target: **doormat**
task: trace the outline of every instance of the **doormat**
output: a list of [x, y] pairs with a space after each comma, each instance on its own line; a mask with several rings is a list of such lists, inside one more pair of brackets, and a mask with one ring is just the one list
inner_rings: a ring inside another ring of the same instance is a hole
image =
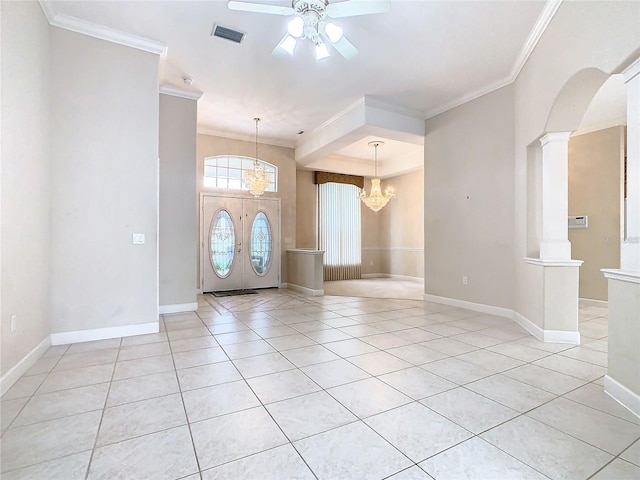
[[242, 290], [236, 290], [224, 291], [212, 292], [211, 294], [216, 297], [220, 297], [237, 296], [241, 295], [258, 294], [258, 292], [254, 290], [250, 290], [244, 289]]

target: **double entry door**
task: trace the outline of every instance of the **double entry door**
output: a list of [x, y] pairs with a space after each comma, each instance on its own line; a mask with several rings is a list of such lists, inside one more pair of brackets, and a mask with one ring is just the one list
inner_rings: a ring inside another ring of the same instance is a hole
[[274, 287], [279, 286], [280, 268], [280, 199], [255, 199], [215, 196], [203, 196], [202, 215], [202, 272], [203, 292], [222, 291]]

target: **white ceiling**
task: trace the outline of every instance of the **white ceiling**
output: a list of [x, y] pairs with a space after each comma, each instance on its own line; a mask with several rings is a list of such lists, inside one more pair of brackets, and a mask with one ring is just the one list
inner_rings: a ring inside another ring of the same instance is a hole
[[[335, 19], [361, 53], [348, 61], [335, 52], [324, 61], [315, 61], [308, 41], [301, 43], [293, 57], [272, 57], [271, 52], [286, 30], [287, 17], [228, 10], [225, 1], [42, 1], [50, 14], [72, 17], [159, 42], [168, 47], [161, 69], [161, 83], [204, 93], [198, 103], [198, 131], [253, 140], [255, 116], [261, 117], [260, 138], [266, 142], [296, 147], [296, 160], [303, 167], [372, 175], [373, 150], [366, 143], [375, 136], [388, 142], [379, 152], [383, 176], [391, 176], [422, 164], [423, 150], [414, 130], [408, 132], [396, 126], [411, 118], [420, 120], [513, 81], [526, 58], [557, 7], [557, 2], [531, 1], [391, 1], [389, 13]], [[381, 129], [367, 122], [340, 135], [335, 129], [339, 119], [365, 98], [376, 103], [380, 115], [388, 111], [388, 121]], [[241, 46], [209, 35], [215, 23], [247, 33]], [[257, 3], [291, 5], [290, 1], [253, 0]], [[183, 76], [193, 77], [195, 84], [190, 87], [183, 83]], [[314, 151], [314, 155], [306, 157], [301, 151]], [[332, 137], [324, 131], [333, 128]], [[398, 113], [404, 116], [396, 123]]]

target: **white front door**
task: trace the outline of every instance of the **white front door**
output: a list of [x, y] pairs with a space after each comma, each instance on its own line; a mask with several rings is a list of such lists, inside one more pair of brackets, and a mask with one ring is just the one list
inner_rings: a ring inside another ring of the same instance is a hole
[[275, 287], [279, 286], [280, 266], [280, 203], [278, 199], [254, 199], [214, 196], [204, 196], [202, 208], [202, 239], [201, 246], [203, 292]]

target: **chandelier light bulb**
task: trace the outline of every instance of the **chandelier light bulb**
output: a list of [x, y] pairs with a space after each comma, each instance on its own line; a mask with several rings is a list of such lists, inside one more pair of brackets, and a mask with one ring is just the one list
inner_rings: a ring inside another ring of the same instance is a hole
[[330, 22], [325, 25], [325, 31], [329, 40], [333, 43], [338, 42], [343, 36], [343, 29], [339, 26]]
[[299, 16], [295, 16], [288, 24], [288, 31], [291, 36], [295, 38], [298, 38], [302, 36], [304, 27], [304, 20]]

